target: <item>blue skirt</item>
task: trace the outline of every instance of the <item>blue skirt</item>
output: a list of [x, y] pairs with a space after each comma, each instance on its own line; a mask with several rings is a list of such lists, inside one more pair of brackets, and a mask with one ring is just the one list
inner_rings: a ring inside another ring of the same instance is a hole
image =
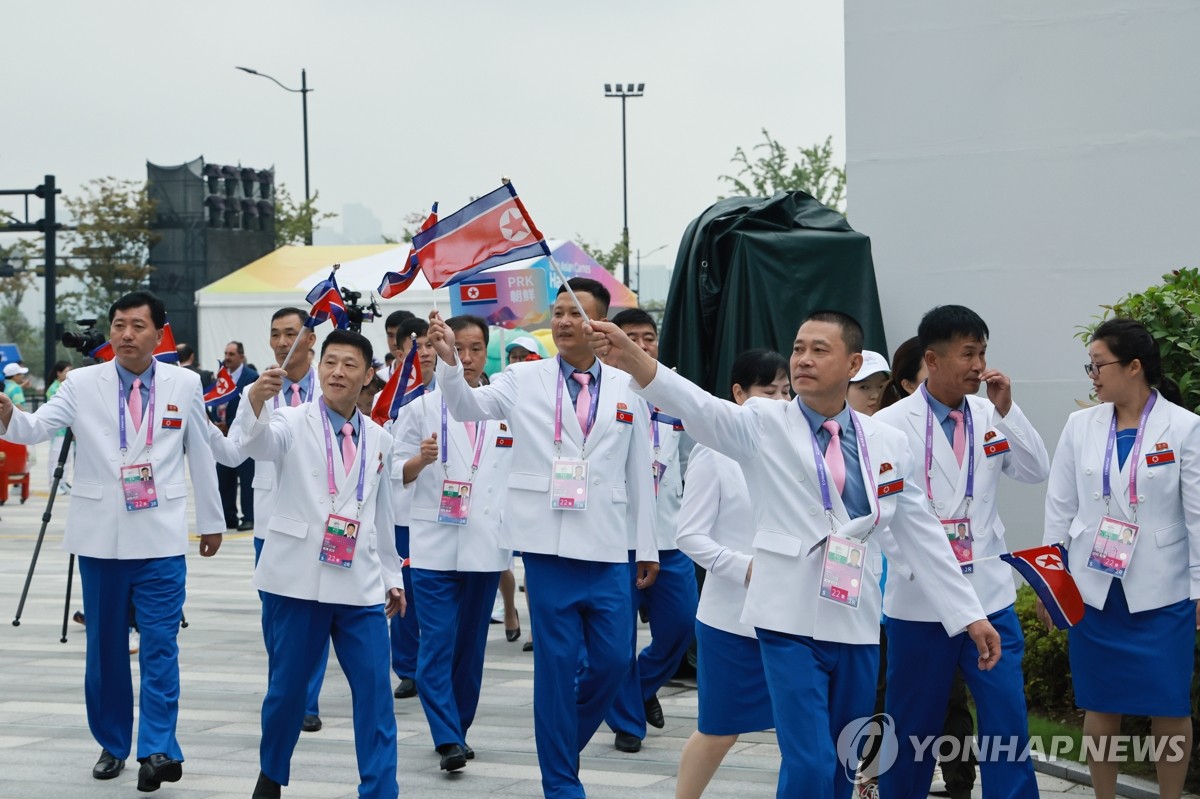
[[698, 651], [697, 677], [698, 691], [698, 730], [706, 735], [725, 736], [770, 729], [775, 725], [758, 640], [720, 630], [696, 621], [696, 636]]
[[1113, 578], [1103, 611], [1088, 605], [1082, 621], [1069, 630], [1069, 653], [1077, 707], [1095, 712], [1164, 717], [1189, 717], [1191, 713], [1191, 688], [1196, 630], [1196, 602], [1190, 599], [1152, 610], [1135, 613], [1129, 611], [1121, 581]]

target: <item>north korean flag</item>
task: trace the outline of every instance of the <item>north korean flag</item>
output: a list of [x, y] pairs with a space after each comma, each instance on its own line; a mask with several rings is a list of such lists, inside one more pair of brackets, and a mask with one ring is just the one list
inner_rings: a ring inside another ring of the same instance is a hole
[[434, 289], [459, 283], [477, 273], [505, 263], [539, 255], [551, 255], [543, 236], [530, 218], [511, 183], [507, 183], [414, 236], [413, 243], [419, 266]]
[[495, 280], [489, 280], [466, 282], [459, 285], [459, 298], [464, 305], [484, 304], [496, 301], [498, 296]]
[[349, 318], [334, 275], [339, 265], [335, 265], [328, 279], [320, 282], [306, 295], [306, 301], [312, 305], [309, 317], [304, 326], [314, 328], [332, 318], [335, 326], [341, 330], [349, 327]]
[[1066, 550], [1061, 544], [1053, 544], [1002, 554], [1000, 558], [1015, 568], [1027, 581], [1036, 592], [1058, 629], [1064, 629], [1078, 623], [1084, 616], [1085, 606], [1077, 586], [1069, 571]]
[[400, 408], [422, 395], [426, 391], [413, 335], [414, 340], [404, 360], [402, 367], [393, 371], [389, 379], [377, 397], [371, 411], [371, 417], [376, 423], [383, 425], [389, 420], [395, 420]]
[[212, 388], [208, 390], [204, 396], [206, 407], [217, 407], [230, 401], [236, 397], [240, 391], [227, 368], [223, 364], [218, 371], [216, 381]]
[[[410, 247], [404, 268], [399, 272], [386, 272], [378, 289], [378, 293], [381, 298], [388, 299], [401, 293], [409, 287], [419, 272], [419, 268], [414, 249]], [[420, 231], [426, 230], [437, 222], [437, 211], [438, 203], [434, 202], [432, 207], [432, 211], [420, 227]]]

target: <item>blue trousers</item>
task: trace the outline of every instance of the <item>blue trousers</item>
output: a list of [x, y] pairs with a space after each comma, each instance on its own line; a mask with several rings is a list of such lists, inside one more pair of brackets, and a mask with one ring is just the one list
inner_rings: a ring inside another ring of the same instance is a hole
[[347, 677], [352, 695], [354, 737], [360, 780], [359, 799], [397, 799], [399, 791], [397, 780], [397, 734], [388, 668], [389, 644], [384, 605], [358, 606], [324, 603], [265, 593], [265, 602], [271, 606], [267, 617], [273, 629], [271, 640], [273, 664], [262, 708], [262, 737], [260, 745], [260, 768], [271, 780], [287, 786], [290, 776], [290, 760], [300, 734], [308, 680], [322, 651], [331, 638], [336, 656]]
[[[634, 618], [631, 651], [632, 666], [605, 718], [607, 723], [614, 731], [644, 738], [646, 734], [645, 703], [673, 676], [682, 658], [694, 639], [698, 592], [693, 561], [680, 550], [659, 550], [660, 570], [654, 584], [645, 590], [636, 588], [637, 569], [635, 552], [630, 553], [631, 591]], [[652, 641], [638, 654], [636, 616], [639, 606], [647, 606]]]
[[[417, 673], [420, 627], [417, 609], [418, 601], [415, 596], [411, 575], [411, 568], [405, 568], [401, 571], [407, 606], [406, 615], [402, 618], [398, 614], [390, 619], [391, 647], [391, 668], [398, 678], [415, 678]], [[396, 548], [401, 560], [409, 557], [409, 526], [395, 526]]]
[[857, 758], [851, 763], [842, 762], [835, 744], [844, 728], [854, 720], [871, 716], [878, 670], [879, 645], [843, 644], [756, 628], [782, 756], [776, 799], [850, 799]]
[[159, 752], [177, 760], [184, 760], [176, 735], [180, 689], [177, 638], [185, 597], [186, 565], [184, 556], [129, 560], [103, 559], [82, 556], [78, 558], [86, 620], [86, 642], [85, 698], [89, 727], [96, 741], [119, 759], [127, 759], [131, 753], [133, 722], [133, 694], [129, 647], [130, 606], [140, 633], [140, 693], [137, 753], [140, 759]]
[[633, 619], [630, 606], [629, 569], [627, 563], [600, 563], [525, 552], [523, 556], [533, 625], [538, 634], [534, 653], [534, 731], [545, 799], [581, 799], [585, 794], [578, 775], [578, 756], [599, 726], [630, 666], [629, 639]]
[[435, 747], [445, 744], [465, 744], [467, 732], [474, 719], [479, 700], [490, 617], [500, 577], [499, 572], [469, 572], [411, 569], [411, 578], [425, 640], [419, 650], [416, 678], [420, 688], [419, 696], [428, 722]]
[[[305, 715], [319, 715], [319, 697], [326, 673], [329, 653], [329, 641], [326, 642], [308, 682]], [[268, 659], [268, 675], [270, 675], [272, 664], [272, 648], [269, 637], [272, 633], [272, 627], [268, 622], [267, 616], [269, 605], [265, 600], [266, 592], [258, 591], [262, 602], [262, 626]], [[256, 567], [261, 554], [264, 540], [255, 536], [254, 541]]]
[[[885, 710], [894, 720], [898, 743], [896, 763], [880, 775], [880, 794], [889, 797], [926, 797], [937, 757], [933, 746], [925, 749], [919, 761], [910, 735], [920, 740], [941, 736], [954, 670], [960, 669], [975, 701], [981, 750], [979, 764], [984, 799], [995, 799], [1037, 796], [1037, 788], [1032, 759], [1019, 757], [1029, 742], [1022, 665], [1024, 642], [1021, 627], [1012, 605], [988, 617], [1002, 639], [1002, 656], [991, 672], [977, 669], [978, 650], [965, 632], [950, 638], [940, 624], [887, 619], [888, 654]], [[1006, 748], [994, 750], [998, 757], [987, 756], [998, 742]]]

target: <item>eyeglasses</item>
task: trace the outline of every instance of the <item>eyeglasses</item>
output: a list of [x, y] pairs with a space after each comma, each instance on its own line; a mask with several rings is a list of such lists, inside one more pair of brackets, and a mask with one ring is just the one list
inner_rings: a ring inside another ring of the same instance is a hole
[[1097, 363], [1088, 363], [1084, 364], [1085, 373], [1090, 377], [1094, 377], [1098, 375], [1101, 367], [1112, 364], [1123, 363], [1119, 360], [1109, 361], [1111, 362]]

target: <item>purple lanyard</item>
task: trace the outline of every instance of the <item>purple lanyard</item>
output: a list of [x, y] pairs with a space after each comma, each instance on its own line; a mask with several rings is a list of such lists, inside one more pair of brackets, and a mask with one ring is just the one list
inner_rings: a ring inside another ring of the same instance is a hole
[[[321, 413], [326, 449], [327, 472], [328, 488], [331, 499], [331, 506], [337, 494], [337, 490], [334, 472], [334, 460], [332, 442], [331, 426], [328, 417], [328, 410], [323, 397], [318, 400]], [[359, 417], [360, 438], [358, 447], [360, 458], [360, 472], [357, 485], [358, 514], [361, 514], [361, 508], [364, 496], [366, 441], [366, 432], [363, 425], [361, 412], [355, 410]]]
[[[314, 393], [312, 387], [314, 384], [315, 375], [314, 371], [311, 367], [308, 376], [310, 379], [308, 395], [302, 404], [307, 404], [312, 402]], [[280, 396], [278, 393], [274, 399], [273, 409], [279, 409], [280, 405]]]
[[[934, 417], [931, 402], [931, 398], [923, 382], [920, 387], [927, 406], [926, 430], [925, 439], [925, 480], [928, 499], [932, 508], [934, 502], [931, 481], [933, 454], [933, 439]], [[965, 498], [967, 503], [966, 508], [969, 517], [970, 502], [973, 498], [974, 468], [974, 453], [975, 453], [972, 416], [968, 404], [964, 402], [964, 421], [968, 466]]]
[[[486, 424], [487, 420], [477, 423], [474, 445], [474, 456], [471, 467], [470, 481], [473, 481], [481, 459], [485, 438]], [[444, 471], [448, 476], [448, 411], [444, 398], [441, 404], [441, 461]]]
[[[562, 433], [562, 403], [565, 380], [561, 366], [562, 362], [560, 356], [556, 359], [559, 365], [556, 392], [556, 403], [554, 425], [554, 443], [556, 447], [556, 451], [561, 452]], [[598, 397], [591, 402], [586, 427], [583, 431], [583, 444], [581, 448], [581, 458], [586, 447], [587, 439], [596, 419], [598, 404]], [[590, 391], [590, 385], [584, 387], [581, 383], [580, 391]]]
[[[118, 405], [120, 449], [124, 454], [128, 448], [126, 428], [126, 405], [125, 390], [123, 384], [118, 380], [119, 385], [118, 396]], [[147, 452], [152, 447], [153, 437], [153, 424], [155, 404], [155, 379], [153, 374], [150, 381], [148, 407], [146, 411], [145, 422], [148, 426], [146, 437]]]
[[[1152, 390], [1150, 395], [1140, 415], [1138, 428], [1129, 458], [1130, 465], [1129, 502], [1136, 518], [1138, 499], [1136, 477], [1138, 462], [1145, 428], [1148, 417], [1156, 402], [1157, 392]], [[1103, 496], [1107, 507], [1111, 495], [1110, 474], [1112, 459], [1116, 438], [1117, 410], [1114, 406], [1105, 453], [1103, 476]]]
[[652, 445], [656, 461], [661, 448], [660, 437], [655, 409], [653, 403], [648, 402], [650, 414], [650, 421]]
[[[834, 518], [832, 511], [832, 504], [827, 472], [825, 466], [824, 456], [817, 442], [817, 436], [814, 431], [810, 437], [814, 458], [814, 465], [817, 472], [824, 508], [832, 526]], [[862, 426], [857, 415], [851, 408], [850, 415], [855, 431], [859, 450], [859, 454], [867, 474], [871, 476], [870, 480], [871, 484], [868, 493], [868, 505], [872, 502], [871, 495], [877, 491]], [[876, 509], [876, 516], [872, 531], [879, 524], [881, 513], [877, 497], [874, 502]], [[797, 397], [798, 406], [800, 401]]]

